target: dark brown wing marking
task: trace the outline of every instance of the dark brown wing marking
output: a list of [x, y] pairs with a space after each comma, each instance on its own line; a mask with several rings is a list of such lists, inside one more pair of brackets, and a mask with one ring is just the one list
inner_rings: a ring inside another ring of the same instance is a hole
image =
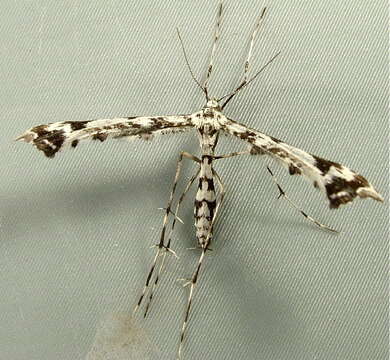
[[163, 134], [187, 131], [193, 127], [192, 115], [181, 115], [177, 116], [141, 117], [132, 117], [109, 119], [104, 119], [85, 121], [70, 121], [60, 122], [37, 126], [30, 129], [16, 139], [22, 140], [28, 143], [32, 143], [37, 149], [43, 151], [47, 157], [54, 157], [56, 153], [68, 145], [74, 148], [77, 147], [80, 141], [86, 139], [98, 140], [102, 142], [109, 138], [121, 138], [123, 137], [148, 139], [157, 134]]
[[222, 130], [249, 143], [251, 147], [250, 151], [252, 155], [268, 155], [279, 162], [286, 167], [291, 175], [302, 175], [311, 181], [316, 188], [318, 188], [325, 193], [329, 201], [330, 208], [337, 208], [341, 205], [350, 202], [356, 197], [365, 198], [369, 197], [379, 201], [383, 201], [382, 197], [366, 179], [361, 175], [338, 163], [324, 159], [287, 144], [280, 140], [253, 129], [248, 128], [244, 125], [228, 119], [225, 123], [221, 124]]

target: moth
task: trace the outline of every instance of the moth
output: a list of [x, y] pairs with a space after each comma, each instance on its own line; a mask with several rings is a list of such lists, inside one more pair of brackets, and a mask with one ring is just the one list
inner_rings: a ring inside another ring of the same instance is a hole
[[[201, 110], [191, 114], [162, 116], [135, 116], [96, 120], [56, 122], [33, 127], [17, 138], [31, 144], [51, 159], [62, 149], [78, 147], [80, 142], [91, 139], [103, 142], [111, 138], [150, 139], [155, 135], [192, 131], [198, 136], [201, 154], [197, 156], [186, 152], [180, 152], [173, 185], [165, 212], [160, 239], [153, 262], [140, 297], [135, 308], [135, 312], [148, 297], [143, 316], [146, 316], [165, 263], [166, 254], [176, 255], [171, 246], [172, 235], [176, 222], [181, 220], [178, 216], [180, 206], [191, 186], [197, 180], [198, 186], [194, 202], [194, 214], [197, 245], [200, 250], [199, 260], [191, 277], [186, 283], [189, 287], [189, 292], [185, 315], [181, 331], [178, 358], [180, 358], [192, 304], [194, 292], [206, 254], [213, 238], [213, 231], [225, 194], [223, 182], [214, 167], [214, 162], [226, 158], [237, 156], [255, 156], [271, 158], [286, 168], [290, 175], [301, 175], [308, 180], [327, 197], [330, 208], [336, 209], [351, 202], [356, 198], [371, 198], [378, 201], [383, 201], [382, 197], [362, 175], [336, 162], [327, 160], [290, 145], [281, 140], [246, 126], [226, 116], [223, 111], [229, 102], [243, 89], [253, 82], [263, 70], [275, 60], [279, 53], [275, 55], [251, 77], [249, 77], [252, 53], [256, 36], [263, 22], [266, 8], [262, 10], [251, 35], [249, 49], [244, 66], [242, 80], [234, 90], [219, 98], [210, 96], [208, 86], [213, 69], [214, 58], [220, 33], [223, 3], [219, 1], [218, 11], [210, 60], [203, 85], [195, 76], [190, 66], [183, 41], [179, 31], [177, 30], [185, 61], [193, 80], [202, 91], [205, 97], [205, 105]], [[174, 206], [174, 197], [184, 158], [197, 163], [197, 169]], [[220, 133], [240, 139], [247, 146], [246, 150], [217, 155], [216, 150]], [[334, 230], [314, 219], [296, 205], [286, 194], [276, 179], [271, 169], [267, 167], [281, 195], [306, 218], [320, 227], [330, 231]], [[172, 215], [173, 219], [168, 233], [168, 221]]]

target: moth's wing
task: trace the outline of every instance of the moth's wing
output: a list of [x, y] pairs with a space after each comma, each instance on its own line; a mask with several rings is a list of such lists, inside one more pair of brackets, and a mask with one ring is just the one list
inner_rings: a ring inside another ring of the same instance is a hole
[[226, 119], [221, 125], [222, 130], [249, 143], [250, 145], [252, 154], [267, 155], [278, 161], [289, 170], [290, 175], [302, 175], [312, 182], [314, 186], [326, 194], [329, 201], [330, 208], [338, 208], [341, 204], [345, 204], [352, 201], [355, 197], [365, 198], [369, 197], [379, 201], [383, 201], [382, 197], [366, 179], [361, 175], [342, 165], [335, 162], [324, 159], [287, 144], [280, 140], [245, 126], [230, 119]]
[[104, 119], [81, 121], [72, 121], [58, 122], [37, 126], [30, 129], [16, 139], [32, 144], [38, 149], [44, 152], [47, 157], [53, 157], [59, 151], [68, 146], [76, 147], [81, 140], [90, 139], [103, 141], [109, 138], [141, 138], [148, 139], [155, 135], [187, 131], [193, 127], [192, 117], [197, 113], [190, 115], [166, 116], [147, 117], [143, 116], [139, 117], [129, 117], [109, 119]]

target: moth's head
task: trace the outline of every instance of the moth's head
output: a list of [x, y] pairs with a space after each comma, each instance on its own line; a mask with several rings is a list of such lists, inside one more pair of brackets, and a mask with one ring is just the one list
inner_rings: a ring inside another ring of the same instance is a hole
[[208, 100], [205, 106], [205, 109], [208, 109], [217, 111], [221, 111], [221, 107], [217, 99], [216, 98], [212, 98]]

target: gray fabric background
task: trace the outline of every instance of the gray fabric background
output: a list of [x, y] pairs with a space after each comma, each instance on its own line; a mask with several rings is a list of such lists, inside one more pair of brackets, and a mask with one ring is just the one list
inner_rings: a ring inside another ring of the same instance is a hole
[[[180, 26], [195, 73], [204, 74], [210, 48], [217, 1], [55, 1], [0, 1], [0, 104], [1, 108], [0, 265], [0, 360], [85, 359], [89, 351], [89, 359], [174, 359], [187, 295], [175, 279], [191, 275], [199, 254], [184, 249], [195, 245], [191, 199], [186, 202], [181, 213], [186, 225], [178, 226], [173, 245], [181, 259], [170, 260], [148, 319], [129, 320], [123, 314], [131, 310], [139, 294], [154, 253], [148, 248], [158, 240], [163, 214], [156, 208], [165, 206], [172, 183], [179, 150], [197, 152], [197, 140], [191, 133], [159, 138], [149, 143], [116, 141], [86, 144], [49, 160], [30, 146], [11, 141], [32, 125], [72, 119], [79, 120], [126, 115], [157, 115], [196, 112], [204, 103], [186, 68], [174, 27]], [[186, 359], [388, 359], [388, 266], [388, 70], [387, 1], [268, 1], [269, 12], [255, 48], [253, 70], [265, 63], [279, 49], [283, 53], [254, 84], [241, 93], [227, 108], [226, 115], [316, 154], [340, 162], [364, 174], [385, 196], [385, 205], [366, 200], [337, 211], [329, 211], [324, 197], [300, 177], [291, 177], [275, 163], [273, 167], [289, 195], [315, 217], [343, 231], [337, 237], [311, 226], [284, 202], [275, 200], [278, 192], [266, 170], [264, 158], [235, 158], [216, 164], [229, 192], [217, 227], [213, 251], [207, 259], [194, 300], [194, 306], [184, 353]], [[227, 1], [220, 45], [211, 85], [213, 94], [223, 95], [239, 82], [251, 28], [263, 5], [262, 1]], [[239, 142], [225, 138], [219, 149], [220, 153], [243, 148]], [[183, 175], [190, 176], [194, 165], [186, 164]], [[97, 333], [109, 340], [94, 340]]]

